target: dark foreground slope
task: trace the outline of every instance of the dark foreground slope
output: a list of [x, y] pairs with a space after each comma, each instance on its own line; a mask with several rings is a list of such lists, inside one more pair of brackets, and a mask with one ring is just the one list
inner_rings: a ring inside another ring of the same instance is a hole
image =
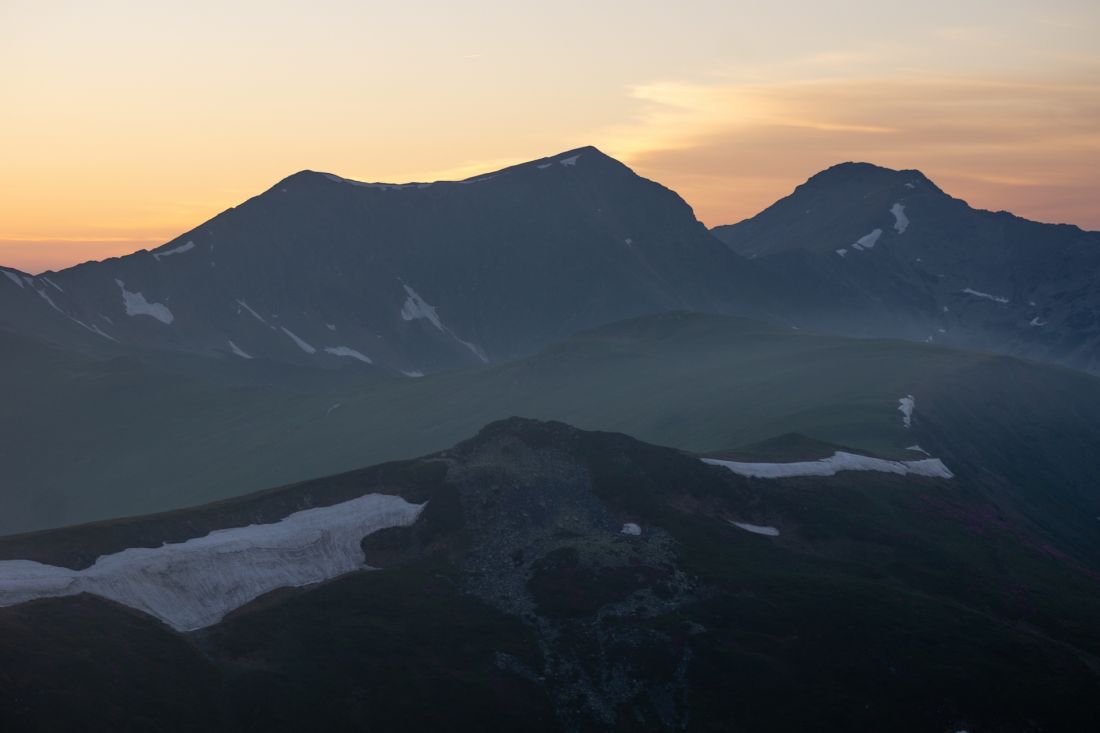
[[[124, 606], [86, 595], [0, 607], [0, 723], [6, 731], [75, 729], [248, 731], [335, 730], [734, 730], [1056, 731], [1086, 729], [1100, 711], [1098, 578], [1047, 548], [1043, 531], [989, 513], [989, 497], [963, 476], [950, 479], [863, 472], [776, 480], [748, 479], [673, 449], [654, 447], [617, 434], [582, 432], [564, 425], [515, 419], [497, 423], [455, 448], [418, 460], [384, 465], [173, 514], [73, 528], [0, 541], [0, 555], [78, 568], [122, 548], [183, 541], [218, 528], [275, 521], [290, 513], [376, 492], [428, 503], [414, 525], [369, 534], [362, 543], [365, 562], [382, 570], [352, 573], [318, 586], [273, 592], [205, 629], [184, 635]], [[746, 531], [732, 522], [774, 528], [772, 536]], [[235, 562], [227, 556], [211, 567], [217, 572]]]
[[1100, 232], [1024, 220], [1007, 212], [980, 211], [945, 193], [919, 171], [886, 169], [863, 163], [845, 163], [819, 173], [752, 219], [712, 230], [733, 250], [750, 258], [782, 293], [783, 313], [793, 324], [832, 332], [900, 338], [991, 350], [1064, 364], [1094, 372], [1100, 369]]

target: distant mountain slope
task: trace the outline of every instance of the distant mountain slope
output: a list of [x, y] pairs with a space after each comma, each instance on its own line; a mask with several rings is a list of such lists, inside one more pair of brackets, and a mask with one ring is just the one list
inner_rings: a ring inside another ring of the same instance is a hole
[[754, 287], [745, 262], [714, 241], [677, 194], [636, 174], [590, 146], [463, 181], [403, 184], [360, 183], [326, 173], [300, 172], [153, 251], [86, 264], [34, 278], [14, 271], [0, 271], [0, 326], [65, 345], [164, 349], [321, 366], [379, 367], [412, 376], [451, 367], [498, 361], [529, 353], [578, 330], [632, 316], [679, 309], [720, 311], [739, 301], [754, 300], [738, 290]]
[[1100, 370], [1100, 232], [1087, 232], [1073, 226], [1036, 223], [1002, 212], [979, 211], [946, 194], [918, 171], [897, 171], [862, 163], [845, 163], [819, 173], [763, 212], [738, 224], [715, 227], [712, 232], [736, 252], [751, 258], [781, 287], [784, 315], [794, 325], [853, 335], [889, 336], [991, 350], [1064, 364], [1094, 372]]
[[[168, 514], [0, 539], [0, 723], [6, 731], [139, 729], [228, 731], [323, 730], [752, 730], [1032, 731], [1085, 729], [1098, 713], [1100, 578], [1050, 549], [1050, 534], [1001, 514], [983, 490], [968, 480], [852, 470], [833, 475], [757, 480], [621, 434], [583, 432], [563, 424], [514, 419], [495, 423], [446, 451]], [[242, 570], [253, 583], [265, 554], [281, 553], [270, 593], [240, 595]], [[185, 633], [171, 628], [193, 608], [211, 609], [227, 599], [234, 610]], [[50, 583], [52, 575], [102, 578], [90, 596]], [[292, 588], [279, 586], [311, 568], [328, 581]], [[145, 563], [141, 573], [126, 573], [128, 558], [174, 557], [174, 564]], [[263, 533], [266, 541], [224, 551], [239, 533]]]
[[[641, 318], [586, 332], [526, 360], [482, 369], [439, 374], [415, 380], [379, 375], [353, 379], [307, 369], [275, 374], [256, 361], [206, 359], [206, 372], [176, 358], [73, 361], [70, 355], [44, 348], [32, 358], [0, 364], [5, 382], [22, 386], [4, 400], [0, 439], [4, 471], [0, 533], [175, 508], [381, 461], [438, 451], [490, 421], [513, 415], [566, 420], [585, 428], [618, 430], [687, 450], [718, 453], [789, 433], [893, 459], [921, 458], [916, 445], [943, 459], [958, 475], [987, 488], [1019, 521], [1049, 527], [1075, 557], [1100, 559], [1095, 449], [1100, 442], [1100, 380], [1084, 374], [990, 355], [896, 341], [857, 340], [809, 334], [729, 317], [677, 314]], [[908, 429], [898, 400], [915, 397]], [[823, 457], [804, 445], [802, 458]]]

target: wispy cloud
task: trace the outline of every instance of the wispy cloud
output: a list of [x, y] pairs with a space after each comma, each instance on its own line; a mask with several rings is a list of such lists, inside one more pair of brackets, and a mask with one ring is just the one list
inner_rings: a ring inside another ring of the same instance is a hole
[[821, 168], [845, 160], [866, 160], [894, 167], [918, 167], [956, 193], [986, 207], [1008, 208], [1039, 219], [1075, 222], [1100, 228], [1100, 211], [1064, 194], [1069, 187], [1100, 192], [1100, 83], [1082, 69], [1052, 78], [1017, 78], [899, 75], [888, 78], [831, 78], [753, 83], [657, 81], [630, 89], [638, 108], [632, 122], [603, 130], [597, 141], [647, 174], [680, 190], [709, 224], [732, 221], [751, 215]]

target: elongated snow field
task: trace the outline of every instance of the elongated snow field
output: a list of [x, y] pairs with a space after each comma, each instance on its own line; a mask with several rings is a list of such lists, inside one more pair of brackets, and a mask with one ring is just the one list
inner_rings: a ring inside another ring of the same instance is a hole
[[910, 461], [894, 461], [837, 451], [831, 456], [820, 460], [782, 463], [762, 463], [740, 462], [706, 458], [701, 459], [707, 464], [722, 466], [740, 475], [748, 477], [773, 479], [806, 476], [828, 477], [843, 471], [873, 471], [904, 475], [914, 475], [950, 479], [954, 475], [937, 457]]
[[370, 494], [332, 506], [303, 510], [274, 523], [217, 530], [202, 537], [154, 548], [132, 548], [98, 558], [92, 567], [78, 571], [27, 560], [0, 561], [0, 606], [9, 606], [41, 598], [92, 593], [155, 616], [179, 631], [190, 631], [216, 624], [229, 612], [270, 591], [280, 588], [310, 585], [366, 567], [360, 543], [364, 536], [388, 527], [407, 526], [415, 522], [424, 505], [413, 504], [398, 496]]

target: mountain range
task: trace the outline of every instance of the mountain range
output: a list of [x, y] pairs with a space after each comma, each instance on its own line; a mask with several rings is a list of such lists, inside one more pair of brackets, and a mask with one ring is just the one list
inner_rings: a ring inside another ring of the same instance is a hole
[[458, 182], [366, 183], [305, 170], [156, 249], [37, 275], [0, 267], [0, 551], [0, 727], [7, 730], [716, 730], [1054, 731], [1087, 729], [1100, 714], [1100, 507], [1095, 446], [1100, 445], [1099, 234], [970, 208], [918, 173], [847, 162], [822, 172], [752, 219], [708, 230], [678, 195], [589, 146]]
[[395, 184], [363, 183], [305, 170], [156, 249], [34, 276], [9, 269], [0, 270], [0, 324], [11, 331], [82, 351], [153, 349], [326, 367], [372, 366], [408, 376], [527, 355], [582, 329], [640, 315], [677, 310], [729, 313], [844, 335], [902, 338], [996, 351], [1093, 371], [1097, 369], [1100, 253], [1100, 233], [975, 210], [944, 193], [918, 171], [894, 171], [865, 164], [843, 164], [820, 173], [754, 218], [707, 232], [680, 197], [589, 146], [459, 182]]

